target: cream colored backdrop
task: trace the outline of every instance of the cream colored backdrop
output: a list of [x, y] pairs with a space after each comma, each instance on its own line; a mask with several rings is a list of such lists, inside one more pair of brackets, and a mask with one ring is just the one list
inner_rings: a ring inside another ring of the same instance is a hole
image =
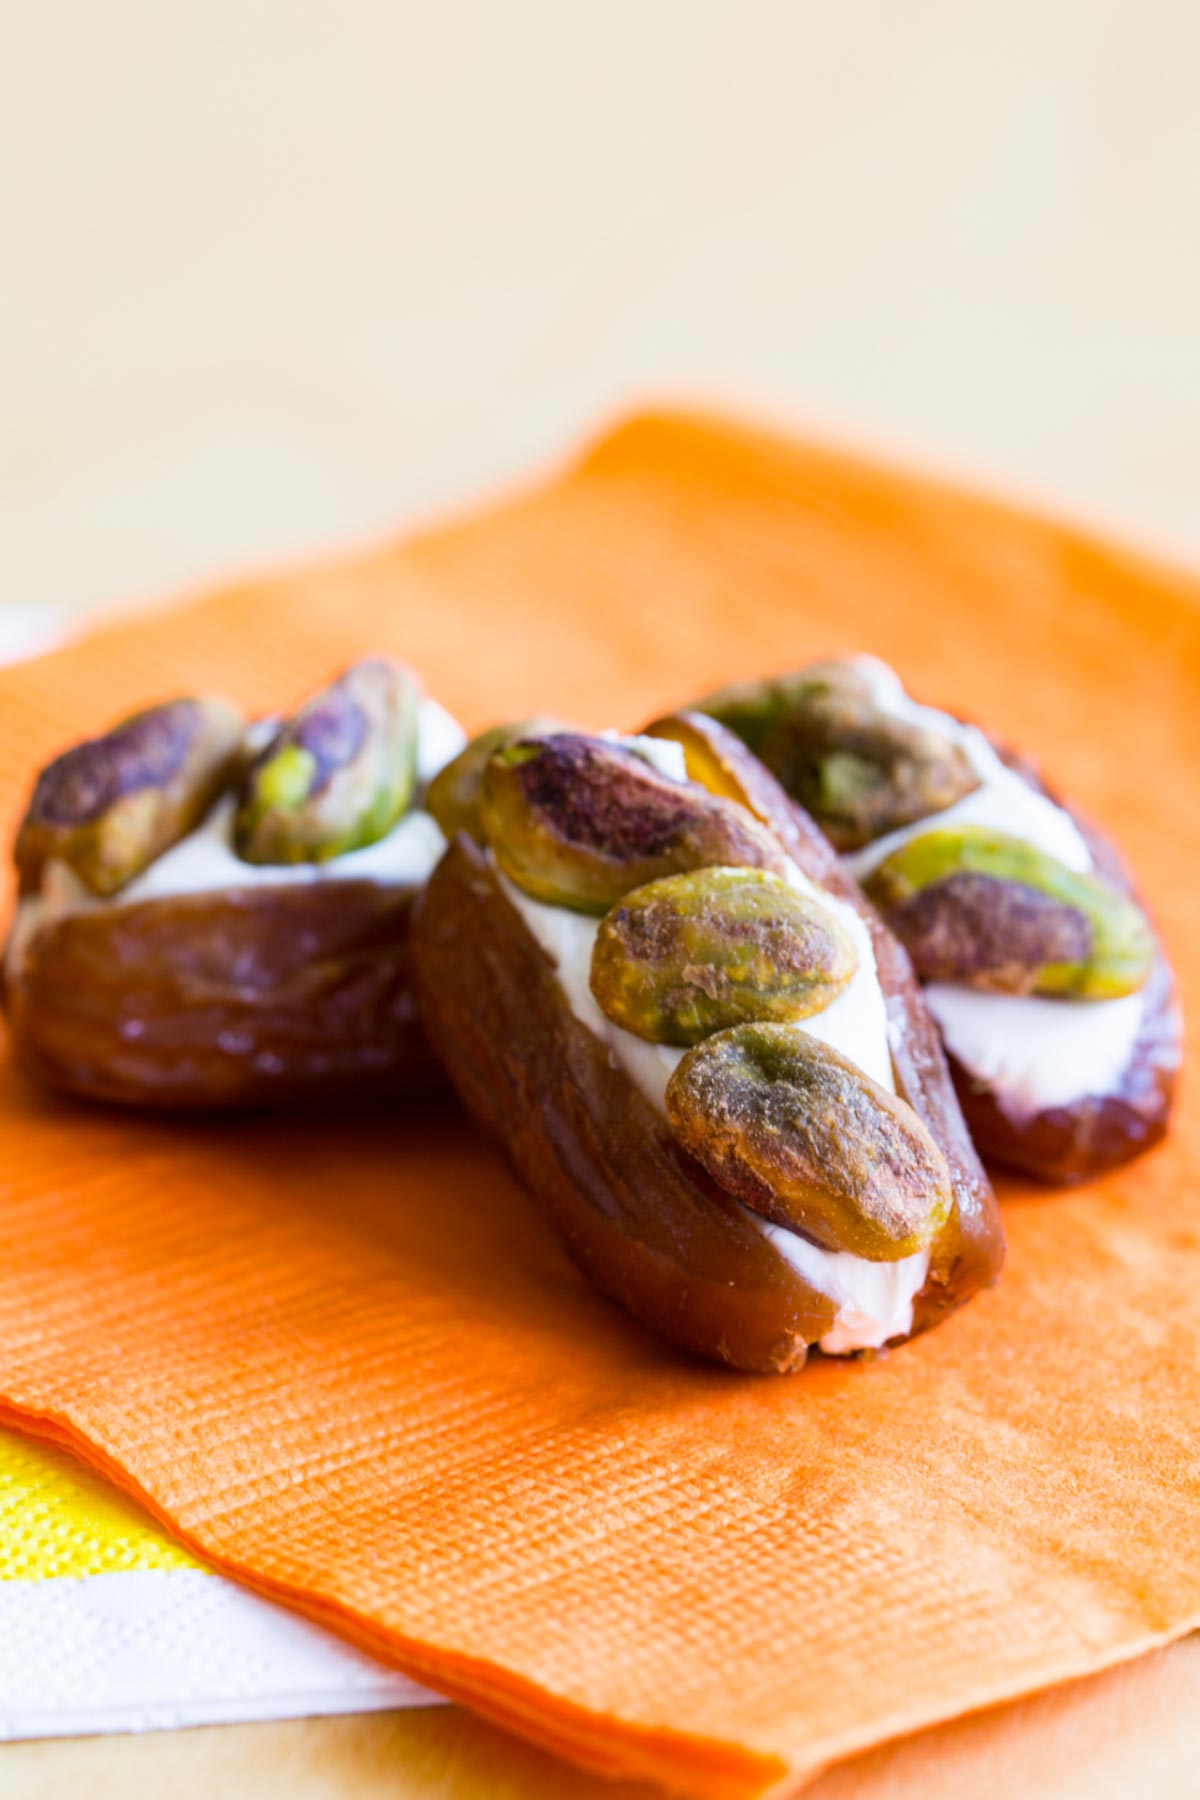
[[0, 604], [107, 604], [386, 524], [518, 471], [612, 409], [664, 389], [729, 394], [885, 439], [1200, 545], [1200, 8], [1194, 0], [362, 0], [2, 0], [0, 72]]

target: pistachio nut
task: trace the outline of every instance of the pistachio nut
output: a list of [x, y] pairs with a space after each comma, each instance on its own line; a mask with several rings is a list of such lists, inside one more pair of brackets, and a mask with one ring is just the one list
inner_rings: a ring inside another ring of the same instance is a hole
[[585, 912], [602, 913], [632, 889], [665, 875], [713, 865], [760, 867], [782, 874], [787, 862], [775, 838], [743, 808], [661, 774], [638, 753], [613, 742], [570, 733], [521, 740], [493, 754], [485, 767], [481, 816], [488, 842], [502, 871], [532, 897]]
[[827, 1248], [880, 1262], [899, 1260], [929, 1245], [949, 1217], [954, 1195], [945, 1159], [914, 1109], [873, 1082], [855, 1064], [796, 1025], [754, 1022], [720, 1032], [687, 1052], [671, 1077], [666, 1094], [667, 1111], [678, 1139], [716, 1182], [753, 1211]]
[[[643, 735], [678, 744], [683, 751], [688, 777], [711, 792], [753, 808], [743, 777], [745, 771], [733, 765], [728, 756], [728, 748], [715, 741], [716, 720], [698, 711], [685, 711], [658, 718], [645, 727]], [[734, 735], [733, 742], [744, 755], [746, 746]]]
[[402, 666], [378, 657], [358, 662], [303, 705], [280, 728], [247, 770], [241, 786], [233, 836], [238, 855], [253, 864], [289, 864], [325, 861], [376, 842], [388, 833], [412, 802], [416, 780], [420, 687], [411, 673]]
[[493, 753], [523, 739], [551, 734], [561, 729], [557, 722], [542, 717], [494, 726], [473, 738], [455, 758], [442, 769], [429, 785], [424, 804], [448, 840], [462, 831], [482, 846], [486, 839], [480, 816], [484, 770]]
[[592, 955], [590, 981], [595, 1000], [613, 1022], [640, 1037], [658, 1043], [689, 1046], [725, 1028], [753, 1020], [798, 1021], [823, 1009], [843, 990], [855, 972], [858, 958], [852, 939], [829, 908], [762, 869], [713, 867], [665, 877], [628, 893], [601, 920]]
[[869, 877], [865, 886], [911, 954], [917, 971], [924, 979], [952, 981], [995, 991], [1101, 1001], [1135, 992], [1146, 981], [1156, 954], [1155, 936], [1141, 907], [1093, 874], [1076, 872], [1024, 840], [979, 827], [966, 825], [923, 832], [899, 846]]
[[814, 817], [838, 850], [845, 852], [946, 808], [980, 785], [964, 750], [945, 734], [916, 723], [897, 719], [880, 709], [866, 674], [851, 661], [819, 662], [785, 677], [726, 687], [701, 701], [698, 708], [731, 728]]
[[22, 892], [36, 892], [45, 863], [54, 858], [67, 864], [94, 895], [107, 898], [117, 893], [197, 824], [236, 772], [242, 742], [243, 718], [229, 703], [215, 698], [181, 698], [146, 709], [122, 721], [106, 734], [73, 747], [50, 764], [39, 777], [16, 842], [15, 855]]

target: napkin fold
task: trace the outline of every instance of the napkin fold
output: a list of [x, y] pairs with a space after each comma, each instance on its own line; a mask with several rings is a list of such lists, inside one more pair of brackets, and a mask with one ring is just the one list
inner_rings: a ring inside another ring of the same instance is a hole
[[[746, 1379], [686, 1362], [588, 1289], [488, 1145], [456, 1113], [182, 1124], [107, 1114], [37, 1094], [4, 1062], [0, 1069], [0, 1418], [70, 1447], [143, 1501], [208, 1560], [433, 1686], [578, 1762], [724, 1800], [790, 1789], [830, 1760], [912, 1729], [1127, 1658], [1200, 1620], [1200, 1133], [1185, 1113], [1165, 1148], [1085, 1191], [1055, 1197], [1007, 1185], [1010, 1257], [1003, 1283], [927, 1337], [863, 1366], [819, 1361], [790, 1379]], [[253, 708], [273, 708], [355, 654], [376, 648], [406, 656], [468, 725], [546, 710], [596, 727], [634, 724], [717, 681], [779, 668], [822, 652], [868, 648], [894, 662], [917, 693], [979, 716], [1029, 751], [1124, 840], [1196, 1004], [1200, 957], [1191, 926], [1200, 871], [1200, 581], [1043, 517], [853, 456], [704, 417], [651, 415], [624, 424], [560, 476], [450, 528], [214, 595], [0, 674], [0, 824], [14, 826], [36, 762], [125, 708], [182, 689], [225, 689]]]

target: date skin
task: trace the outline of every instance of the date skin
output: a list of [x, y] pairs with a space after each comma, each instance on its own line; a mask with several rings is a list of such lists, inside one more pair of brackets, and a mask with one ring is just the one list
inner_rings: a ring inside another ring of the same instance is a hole
[[438, 1076], [417, 1019], [411, 967], [410, 927], [412, 891], [358, 881], [330, 881], [270, 889], [245, 889], [111, 905], [68, 916], [39, 933], [3, 996], [17, 1062], [33, 1080], [79, 1097], [154, 1109], [207, 1110], [403, 1097], [408, 1090], [427, 1092]]
[[[802, 1367], [809, 1346], [833, 1323], [831, 1302], [812, 1290], [676, 1141], [668, 1125], [568, 1008], [550, 961], [507, 899], [484, 852], [460, 834], [414, 906], [414, 957], [419, 1001], [429, 1038], [468, 1108], [500, 1141], [518, 1174], [560, 1231], [568, 1250], [601, 1289], [661, 1335], [690, 1352], [750, 1372], [781, 1373]], [[956, 1205], [934, 1246], [929, 1280], [914, 1309], [914, 1332], [927, 1329], [997, 1275], [1003, 1256], [1003, 1236], [994, 1197], [970, 1144], [937, 1037], [919, 995], [906, 955], [883, 927], [816, 828], [729, 732], [689, 715], [688, 728], [702, 732], [724, 760], [725, 793], [745, 801], [808, 875], [857, 907], [871, 929], [894, 1030], [897, 1084], [930, 1128], [950, 1167]]]

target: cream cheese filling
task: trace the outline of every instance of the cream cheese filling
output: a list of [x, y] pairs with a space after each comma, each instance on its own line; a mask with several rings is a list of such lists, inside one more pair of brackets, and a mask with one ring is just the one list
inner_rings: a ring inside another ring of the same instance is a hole
[[[45, 867], [39, 892], [19, 901], [6, 954], [6, 976], [13, 981], [34, 938], [44, 927], [71, 913], [198, 893], [305, 885], [318, 882], [364, 880], [387, 886], [418, 886], [427, 880], [445, 848], [445, 839], [432, 817], [419, 808], [409, 812], [379, 842], [320, 864], [254, 865], [239, 858], [232, 844], [236, 797], [225, 794], [191, 833], [174, 845], [110, 900], [94, 896], [66, 864], [52, 859]], [[418, 782], [422, 789], [463, 747], [466, 737], [456, 722], [437, 702], [425, 698], [420, 707], [417, 766]], [[263, 736], [262, 726], [249, 728], [252, 734]]]
[[[912, 1330], [914, 1300], [926, 1281], [930, 1261], [927, 1249], [893, 1263], [874, 1263], [845, 1252], [832, 1252], [747, 1210], [746, 1215], [811, 1285], [838, 1307], [834, 1323], [819, 1341], [821, 1349], [834, 1355], [879, 1346]], [[612, 1023], [598, 1005], [590, 989], [591, 957], [600, 922], [596, 917], [533, 899], [497, 871], [503, 891], [555, 966], [559, 985], [573, 1014], [601, 1042], [654, 1108], [666, 1117], [666, 1085], [685, 1052], [675, 1047], [650, 1043]], [[886, 1002], [878, 976], [869, 931], [853, 907], [818, 888], [790, 861], [787, 878], [798, 888], [818, 896], [853, 936], [860, 966], [845, 990], [823, 1011], [797, 1026], [840, 1051], [889, 1092], [896, 1092], [889, 1046]], [[682, 779], [684, 761], [660, 753], [679, 749], [649, 740], [624, 740], [672, 778]]]
[[[954, 984], [936, 983], [925, 987], [925, 996], [948, 1050], [971, 1076], [992, 1092], [1011, 1117], [1018, 1118], [1116, 1091], [1133, 1055], [1144, 1018], [1143, 992], [1111, 1000], [1087, 1002], [987, 993]], [[979, 788], [943, 811], [885, 836], [843, 858], [860, 882], [900, 845], [933, 831], [964, 824], [983, 826], [1024, 840], [1078, 872], [1090, 872], [1095, 865], [1085, 840], [1069, 815], [1004, 763], [982, 732], [939, 710], [917, 704], [905, 692], [895, 672], [872, 656], [856, 658], [856, 666], [868, 677], [877, 706], [892, 717], [939, 732], [962, 747], [980, 781]]]

